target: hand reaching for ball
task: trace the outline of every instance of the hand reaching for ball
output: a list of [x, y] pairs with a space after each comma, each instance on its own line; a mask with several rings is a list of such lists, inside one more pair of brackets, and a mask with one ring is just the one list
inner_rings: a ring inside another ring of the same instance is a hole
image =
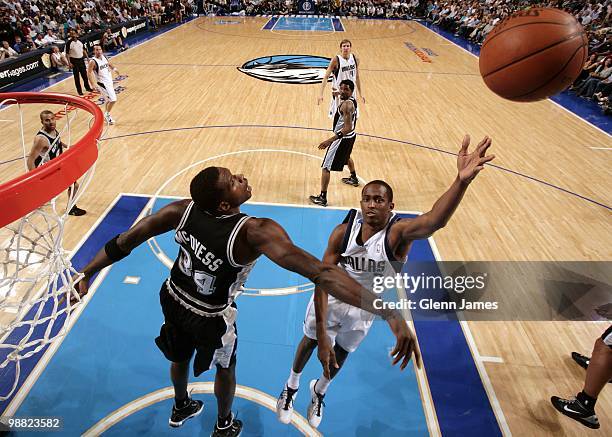
[[470, 183], [484, 167], [484, 164], [494, 159], [496, 155], [485, 155], [487, 150], [491, 145], [492, 139], [487, 136], [484, 137], [476, 147], [470, 154], [468, 149], [470, 142], [470, 136], [466, 134], [464, 137], [461, 148], [458, 154], [457, 165], [460, 181], [466, 183]]

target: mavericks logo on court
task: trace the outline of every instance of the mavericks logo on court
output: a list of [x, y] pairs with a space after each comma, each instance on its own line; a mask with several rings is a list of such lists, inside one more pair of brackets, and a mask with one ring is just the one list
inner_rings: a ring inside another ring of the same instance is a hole
[[238, 70], [248, 75], [261, 80], [291, 84], [308, 84], [321, 83], [325, 72], [331, 60], [330, 58], [310, 55], [276, 55], [263, 57], [248, 61], [238, 68]]

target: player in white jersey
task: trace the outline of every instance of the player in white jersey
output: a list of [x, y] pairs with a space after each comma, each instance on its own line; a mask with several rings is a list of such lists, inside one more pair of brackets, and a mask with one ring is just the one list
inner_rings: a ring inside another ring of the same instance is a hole
[[[365, 288], [372, 290], [375, 276], [392, 277], [402, 268], [413, 240], [426, 238], [445, 226], [459, 204], [468, 186], [485, 164], [493, 159], [493, 155], [484, 156], [492, 140], [486, 136], [472, 153], [467, 153], [470, 139], [466, 134], [457, 158], [458, 173], [451, 186], [435, 203], [430, 211], [413, 219], [399, 219], [393, 212], [394, 206], [392, 189], [385, 181], [377, 180], [366, 184], [362, 190], [361, 211], [352, 210], [346, 220], [335, 228], [331, 235], [322, 262], [338, 265]], [[280, 421], [288, 424], [291, 420], [294, 400], [299, 387], [299, 378], [314, 349], [318, 346], [318, 356], [323, 366], [323, 374], [319, 379], [310, 381], [311, 400], [306, 414], [312, 427], [319, 427], [323, 413], [323, 399], [329, 385], [350, 353], [355, 351], [367, 334], [373, 322], [373, 317], [352, 306], [331, 297], [320, 287], [316, 287], [307, 310], [303, 328], [304, 336], [297, 349], [289, 378], [277, 402], [277, 414]]]
[[89, 81], [92, 87], [97, 87], [105, 100], [105, 118], [108, 124], [114, 124], [115, 122], [111, 116], [110, 111], [115, 104], [117, 99], [114, 89], [113, 78], [111, 70], [118, 75], [119, 73], [113, 64], [104, 56], [101, 45], [94, 45], [94, 57], [90, 60], [87, 68]]
[[[361, 85], [359, 71], [359, 61], [355, 54], [351, 53], [352, 47], [351, 40], [345, 39], [340, 42], [341, 53], [333, 57], [325, 73], [317, 104], [321, 104], [323, 100], [323, 94], [330, 75], [332, 76], [332, 96], [329, 111], [329, 118], [334, 118], [338, 108], [342, 101], [340, 97], [340, 83], [347, 79], [356, 84], [356, 87], [363, 104], [365, 101]], [[356, 173], [353, 160], [349, 157], [347, 163], [350, 173], [350, 178], [342, 178], [342, 182], [357, 187], [359, 183]], [[359, 116], [359, 109], [357, 109], [357, 116]]]
[[[67, 146], [61, 140], [60, 135], [56, 128], [56, 121], [55, 114], [49, 110], [43, 110], [40, 114], [40, 119], [42, 127], [36, 134], [31, 151], [27, 158], [26, 163], [28, 170], [32, 170], [46, 163], [62, 154], [64, 150]], [[85, 215], [86, 211], [74, 205], [69, 212], [70, 215], [79, 216]], [[67, 191], [70, 199], [73, 191], [77, 191], [79, 186], [76, 181]]]

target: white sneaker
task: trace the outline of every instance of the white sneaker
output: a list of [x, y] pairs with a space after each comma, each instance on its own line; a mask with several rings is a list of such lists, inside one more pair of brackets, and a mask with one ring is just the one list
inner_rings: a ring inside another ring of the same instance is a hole
[[113, 125], [115, 122], [113, 118], [111, 117], [110, 113], [105, 113], [105, 120], [109, 125]]
[[318, 380], [312, 380], [310, 383], [311, 400], [307, 410], [307, 416], [309, 423], [312, 427], [317, 428], [321, 422], [323, 414], [323, 410], [325, 405], [323, 401], [324, 395], [318, 394], [315, 390], [315, 386]]
[[294, 400], [298, 390], [291, 389], [286, 384], [277, 401], [276, 410], [278, 419], [281, 423], [285, 424], [289, 424], [291, 420], [294, 409]]

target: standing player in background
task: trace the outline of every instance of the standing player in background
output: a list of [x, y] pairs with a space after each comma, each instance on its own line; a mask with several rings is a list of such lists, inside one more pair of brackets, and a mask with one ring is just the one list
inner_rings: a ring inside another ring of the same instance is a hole
[[105, 119], [108, 124], [114, 124], [115, 122], [111, 116], [110, 112], [117, 99], [114, 89], [113, 78], [111, 70], [119, 75], [118, 71], [110, 61], [104, 56], [102, 47], [99, 45], [94, 45], [94, 57], [90, 60], [87, 71], [90, 85], [93, 87], [97, 85], [98, 88], [105, 100]]
[[[434, 204], [430, 211], [412, 219], [401, 219], [394, 213], [393, 190], [386, 182], [379, 180], [371, 181], [363, 187], [361, 199], [361, 210], [351, 210], [345, 221], [333, 230], [323, 258], [323, 263], [337, 265], [366, 289], [372, 291], [376, 277], [393, 277], [400, 272], [414, 240], [427, 238], [446, 225], [461, 201], [469, 185], [482, 169], [484, 164], [494, 159], [494, 155], [486, 155], [492, 139], [485, 137], [472, 153], [468, 152], [470, 137], [465, 135], [457, 160], [457, 174], [451, 186]], [[306, 311], [303, 328], [304, 336], [298, 346], [288, 380], [277, 402], [277, 416], [282, 423], [289, 423], [292, 417], [294, 400], [298, 390], [300, 376], [314, 349], [318, 347], [318, 356], [323, 366], [323, 375], [309, 384], [311, 398], [306, 415], [311, 426], [318, 427], [323, 417], [323, 400], [328, 387], [350, 353], [356, 350], [371, 328], [375, 316], [327, 295], [326, 289], [317, 286]]]
[[[341, 54], [334, 56], [331, 61], [325, 73], [318, 99], [318, 106], [323, 102], [323, 95], [329, 76], [333, 74], [332, 81], [332, 97], [329, 112], [329, 117], [333, 119], [341, 102], [339, 88], [342, 81], [347, 79], [352, 81], [356, 86], [363, 103], [365, 103], [365, 99], [360, 81], [360, 76], [358, 70], [359, 62], [355, 54], [351, 53], [352, 43], [347, 39], [343, 39], [340, 44]], [[342, 178], [342, 182], [357, 187], [359, 183], [356, 173], [353, 160], [349, 155], [348, 164], [350, 174], [350, 178]]]
[[[48, 110], [44, 110], [40, 114], [42, 129], [36, 134], [32, 148], [26, 162], [28, 170], [32, 170], [37, 167], [59, 156], [67, 146], [61, 141], [60, 135], [56, 128], [56, 121], [54, 113]], [[69, 212], [70, 215], [79, 216], [85, 215], [86, 211], [77, 207], [75, 203]], [[75, 193], [78, 189], [78, 183], [76, 181], [68, 190], [69, 202], [74, 189]]]
[[[337, 108], [333, 123], [333, 128], [334, 136], [322, 142], [318, 147], [320, 149], [327, 149], [322, 165], [321, 184], [321, 190], [320, 195], [316, 196], [315, 195], [309, 196], [310, 201], [315, 204], [322, 206], [327, 206], [327, 191], [330, 179], [330, 171], [342, 171], [345, 165], [350, 161], [350, 157], [356, 137], [355, 128], [357, 117], [357, 102], [353, 96], [354, 84], [350, 79], [345, 79], [339, 85], [339, 96], [341, 103]], [[354, 166], [352, 169], [352, 176], [354, 173]]]

